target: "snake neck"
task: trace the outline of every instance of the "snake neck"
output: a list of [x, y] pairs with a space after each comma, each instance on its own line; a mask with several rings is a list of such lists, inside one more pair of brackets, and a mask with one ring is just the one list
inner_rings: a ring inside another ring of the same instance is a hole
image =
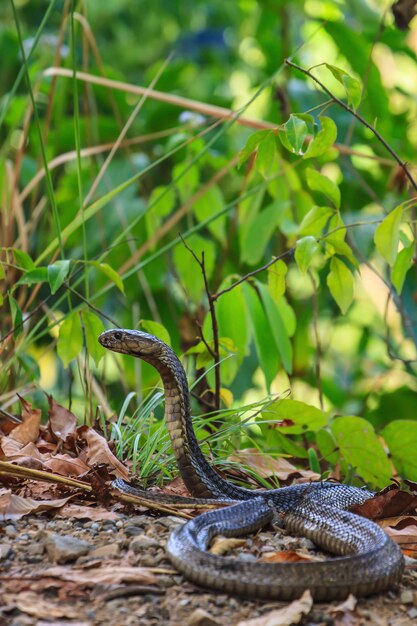
[[[176, 354], [170, 349], [166, 349], [164, 355], [154, 359], [145, 359], [158, 370], [163, 383], [165, 394], [165, 415], [174, 453], [181, 475], [186, 486], [193, 496], [206, 498], [223, 496], [231, 489], [231, 485], [219, 476], [206, 460], [200, 448], [192, 426], [188, 383], [184, 369]], [[237, 495], [230, 493], [230, 497], [233, 498]]]

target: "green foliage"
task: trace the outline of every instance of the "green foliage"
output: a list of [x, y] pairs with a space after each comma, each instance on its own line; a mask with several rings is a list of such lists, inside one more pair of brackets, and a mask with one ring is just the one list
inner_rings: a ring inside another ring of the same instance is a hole
[[[0, 32], [2, 71], [0, 189], [3, 205], [0, 224], [0, 335], [5, 346], [0, 383], [0, 404], [9, 392], [35, 384], [64, 402], [69, 383], [75, 411], [94, 419], [93, 377], [112, 388], [109, 403], [120, 412], [109, 430], [118, 450], [146, 477], [158, 471], [170, 476], [174, 465], [161, 421], [160, 392], [142, 402], [139, 390], [159, 384], [157, 373], [147, 366], [103, 351], [96, 338], [104, 326], [139, 327], [161, 337], [180, 354], [201, 401], [193, 400], [194, 413], [206, 411], [216, 384], [214, 352], [220, 361], [221, 413], [206, 417], [214, 432], [210, 443], [223, 458], [237, 447], [252, 446], [295, 458], [314, 471], [330, 471], [338, 463], [347, 481], [361, 479], [382, 487], [394, 472], [416, 480], [413, 406], [417, 406], [416, 361], [415, 190], [407, 189], [404, 166], [415, 159], [417, 141], [410, 112], [414, 110], [417, 61], [415, 51], [396, 27], [369, 2], [341, 3], [282, 3], [226, 3], [214, 0], [207, 11], [207, 3], [92, 3], [85, 18], [97, 45], [91, 50], [81, 23], [48, 6], [44, 13], [30, 2], [18, 6], [21, 40], [11, 11], [5, 10], [4, 28]], [[147, 93], [138, 115], [127, 124], [137, 100], [129, 85], [149, 86], [171, 48], [177, 51], [154, 86], [168, 96], [164, 102]], [[74, 83], [73, 73], [51, 80], [58, 67], [86, 70], [99, 84]], [[305, 74], [279, 61], [292, 57], [330, 90], [331, 96]], [[30, 114], [31, 95], [22, 78], [28, 71], [37, 114]], [[218, 106], [235, 111], [231, 117], [218, 123]], [[293, 398], [276, 401], [272, 393], [283, 393], [289, 386]], [[383, 142], [351, 112], [375, 126]], [[123, 142], [113, 155], [109, 152], [119, 137]], [[393, 465], [389, 464], [380, 436], [387, 445]], [[111, 77], [120, 82], [116, 90], [107, 82]], [[125, 389], [137, 387], [137, 394], [125, 396]], [[60, 26], [64, 41], [57, 51]]]

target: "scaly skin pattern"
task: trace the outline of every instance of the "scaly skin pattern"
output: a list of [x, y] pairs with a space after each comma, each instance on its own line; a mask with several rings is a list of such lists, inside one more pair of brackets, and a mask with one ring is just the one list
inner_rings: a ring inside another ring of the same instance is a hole
[[[189, 579], [203, 586], [245, 596], [287, 600], [299, 597], [305, 589], [309, 589], [316, 600], [341, 599], [352, 593], [358, 596], [379, 592], [400, 582], [404, 567], [404, 559], [398, 546], [375, 523], [347, 511], [355, 504], [361, 504], [373, 496], [371, 492], [349, 486], [324, 481], [305, 485], [296, 485], [279, 489], [254, 491], [236, 486], [221, 478], [209, 464], [201, 452], [192, 426], [187, 379], [181, 363], [171, 348], [154, 336], [140, 331], [113, 329], [100, 334], [99, 341], [103, 346], [113, 351], [137, 357], [151, 364], [158, 370], [164, 386], [166, 421], [180, 473], [191, 494], [198, 498], [240, 502], [233, 506], [203, 514], [173, 531], [167, 543], [167, 552], [174, 565]], [[217, 556], [207, 552], [210, 541], [215, 535], [237, 536], [246, 534], [264, 526], [278, 516], [286, 529], [293, 533], [307, 537], [324, 549], [339, 556], [323, 562], [267, 563], [243, 563], [234, 558]], [[115, 484], [120, 490], [135, 494], [135, 489], [119, 481]]]

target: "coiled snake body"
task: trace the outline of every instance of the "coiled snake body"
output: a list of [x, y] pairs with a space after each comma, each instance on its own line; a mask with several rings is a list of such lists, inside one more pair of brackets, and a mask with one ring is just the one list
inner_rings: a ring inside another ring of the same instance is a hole
[[[404, 559], [398, 546], [373, 522], [352, 513], [348, 509], [369, 499], [373, 494], [358, 488], [324, 481], [305, 485], [297, 485], [271, 490], [254, 491], [233, 485], [222, 478], [208, 463], [201, 451], [192, 426], [187, 379], [181, 363], [171, 348], [154, 336], [140, 331], [115, 329], [103, 332], [99, 338], [100, 343], [110, 350], [137, 357], [151, 364], [158, 370], [164, 384], [166, 420], [176, 460], [184, 482], [192, 495], [198, 498], [237, 501], [233, 506], [205, 513], [177, 528], [171, 534], [167, 543], [167, 552], [174, 565], [189, 579], [203, 586], [250, 597], [288, 600], [298, 597], [308, 588], [316, 600], [344, 599], [349, 593], [364, 595], [381, 591], [400, 581], [404, 566]], [[339, 556], [322, 562], [264, 563], [244, 562], [234, 558], [217, 556], [206, 551], [214, 535], [238, 536], [246, 534], [267, 524], [278, 516], [286, 530], [312, 539], [321, 548]], [[118, 489], [135, 494], [135, 489], [121, 481], [117, 481]]]

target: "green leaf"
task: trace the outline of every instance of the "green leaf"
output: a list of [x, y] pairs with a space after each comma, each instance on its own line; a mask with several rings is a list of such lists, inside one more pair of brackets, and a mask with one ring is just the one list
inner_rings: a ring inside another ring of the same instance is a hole
[[271, 131], [267, 130], [260, 130], [262, 131], [257, 131], [250, 135], [244, 147], [240, 152], [238, 164], [237, 168], [240, 168], [244, 162], [248, 159], [259, 144]]
[[[175, 191], [172, 187], [162, 186], [158, 186], [153, 189], [148, 202], [148, 208], [145, 214], [145, 219], [148, 236], [151, 239], [155, 232], [159, 227], [162, 222], [163, 218], [170, 214], [176, 203], [176, 195]], [[156, 241], [151, 248], [154, 249], [156, 245]]]
[[353, 416], [346, 416], [335, 418], [331, 425], [331, 431], [340, 450], [342, 457], [364, 480], [382, 488], [386, 486], [389, 482], [392, 474], [391, 466], [383, 447], [374, 431], [372, 425], [365, 419]]
[[417, 457], [416, 453], [417, 447], [417, 422], [410, 420], [398, 420], [398, 419], [388, 424], [382, 431], [382, 435], [389, 448], [392, 460], [399, 475], [410, 480], [417, 481]]
[[342, 256], [346, 257], [352, 264], [356, 269], [359, 269], [359, 264], [350, 247], [346, 242], [342, 240], [330, 235], [325, 237], [323, 241], [325, 242], [326, 246], [329, 245], [334, 252], [330, 252], [333, 254], [335, 253]]
[[374, 241], [379, 252], [383, 256], [390, 266], [393, 266], [397, 256], [401, 223], [403, 214], [403, 206], [400, 205], [390, 212], [378, 226], [375, 232]]
[[303, 156], [303, 159], [321, 156], [333, 145], [337, 137], [337, 127], [333, 120], [328, 117], [324, 116], [319, 118], [322, 128], [310, 143], [307, 148]]
[[271, 131], [270, 131], [263, 140], [259, 143], [258, 148], [256, 162], [256, 166], [259, 172], [266, 178], [271, 175], [271, 173], [277, 169], [277, 164], [276, 159], [277, 151], [275, 134]]
[[392, 269], [391, 278], [393, 284], [399, 296], [401, 294], [406, 275], [408, 271], [413, 265], [413, 261], [414, 245], [409, 246], [404, 248], [399, 252]]
[[251, 325], [252, 334], [254, 338], [255, 346], [260, 365], [265, 377], [266, 385], [269, 393], [271, 383], [278, 371], [279, 365], [279, 359], [277, 351], [270, 348], [275, 345], [275, 341], [270, 326], [260, 299], [254, 289], [248, 283], [243, 283], [242, 288], [246, 303]]
[[354, 109], [357, 109], [361, 101], [362, 95], [362, 86], [360, 81], [352, 76], [342, 69], [330, 64], [326, 63], [326, 67], [330, 70], [334, 77], [342, 84], [345, 89], [346, 94], [349, 106], [350, 106]]
[[46, 267], [40, 267], [25, 272], [20, 278], [16, 284], [23, 285], [29, 285], [48, 281], [48, 271]]
[[338, 447], [331, 433], [328, 430], [322, 429], [316, 433], [316, 443], [319, 451], [324, 460], [334, 466], [339, 462], [339, 456]]
[[292, 363], [293, 355], [292, 346], [288, 336], [287, 330], [280, 313], [279, 309], [276, 305], [269, 292], [267, 286], [257, 281], [256, 284], [261, 296], [264, 308], [275, 342], [276, 348], [280, 355], [284, 368], [288, 374], [292, 374]]
[[57, 345], [57, 351], [59, 357], [63, 363], [64, 367], [67, 367], [70, 361], [76, 358], [81, 352], [83, 344], [83, 336], [81, 322], [79, 314], [76, 312], [68, 314], [64, 321], [60, 324], [59, 331], [59, 335]]
[[328, 414], [313, 406], [300, 401], [289, 399], [283, 399], [273, 403], [265, 410], [261, 412], [264, 419], [272, 420], [276, 420], [275, 428], [284, 434], [294, 434], [298, 435], [308, 432], [314, 432], [319, 431], [327, 425], [330, 419]]
[[[213, 186], [202, 196], [193, 203], [193, 210], [199, 222], [204, 221], [215, 213], [219, 212], [224, 206], [224, 200], [222, 192], [218, 186]], [[207, 227], [210, 232], [223, 244], [225, 243], [226, 235], [225, 224], [226, 226], [226, 216], [224, 215], [209, 223]]]
[[171, 346], [171, 340], [170, 335], [167, 329], [161, 323], [151, 320], [141, 319], [140, 324], [144, 331], [149, 333], [157, 337], [169, 346]]
[[174, 166], [172, 173], [173, 180], [180, 176], [181, 176], [175, 183], [179, 191], [181, 201], [184, 202], [188, 199], [197, 188], [199, 184], [200, 175], [198, 167], [194, 164], [190, 166], [189, 162], [185, 161]]
[[[192, 256], [189, 250], [188, 251], [181, 242], [175, 247], [173, 255], [175, 267], [177, 273], [183, 285], [186, 289], [193, 302], [198, 302], [204, 291], [204, 283], [201, 270], [198, 264]], [[200, 260], [204, 251], [205, 267], [207, 276], [209, 280], [214, 268], [216, 253], [216, 248], [213, 241], [204, 238], [199, 235], [193, 234], [187, 240], [188, 245]]]
[[351, 272], [343, 262], [337, 258], [333, 257], [330, 264], [330, 271], [327, 277], [327, 284], [332, 295], [344, 315], [353, 300], [354, 290], [354, 278]]
[[[250, 265], [256, 265], [260, 262], [264, 255], [266, 247], [270, 240], [273, 233], [277, 227], [280, 216], [278, 208], [275, 202], [264, 209], [253, 218], [245, 227], [244, 236], [242, 237], [241, 250], [241, 261]], [[254, 233], [256, 233], [256, 245], [254, 241]]]
[[96, 314], [89, 310], [85, 310], [81, 312], [87, 348], [97, 367], [105, 352], [105, 350], [97, 340], [99, 335], [104, 331], [104, 327], [102, 321]]
[[275, 303], [277, 304], [280, 298], [284, 295], [286, 288], [286, 283], [285, 279], [287, 272], [287, 266], [285, 262], [281, 260], [278, 260], [272, 265], [267, 269], [268, 275], [268, 289], [271, 296]]
[[323, 193], [326, 197], [330, 199], [337, 208], [340, 208], [340, 191], [338, 187], [332, 180], [313, 169], [309, 167], [306, 172], [306, 178], [308, 186], [311, 190]]
[[[238, 371], [239, 366], [242, 362], [247, 352], [250, 335], [249, 324], [246, 302], [242, 291], [242, 287], [238, 286], [231, 292], [226, 293], [220, 297], [216, 305], [216, 311], [219, 333], [220, 336], [230, 338], [235, 348], [235, 356], [224, 361], [221, 365], [221, 379], [224, 384], [229, 385], [234, 379]], [[219, 290], [226, 288], [234, 281], [228, 277], [220, 286]], [[208, 335], [212, 338], [212, 332]]]
[[32, 270], [36, 268], [35, 264], [29, 255], [25, 252], [21, 250], [17, 249], [13, 249], [13, 254], [15, 258], [17, 264], [21, 269], [26, 270]]
[[1, 262], [0, 264], [0, 280], [6, 279], [5, 278], [5, 273], [4, 268]]
[[309, 268], [315, 254], [319, 249], [319, 245], [316, 240], [313, 236], [306, 236], [296, 241], [295, 258], [296, 262], [301, 272], [305, 275]]
[[335, 214], [335, 210], [330, 207], [313, 206], [303, 218], [298, 231], [300, 235], [311, 235], [317, 237], [321, 235], [323, 230], [328, 223], [330, 218]]
[[47, 270], [48, 274], [48, 279], [52, 294], [56, 293], [56, 292], [61, 286], [64, 282], [69, 272], [70, 266], [70, 260], [58, 260], [53, 264], [48, 266]]
[[308, 457], [309, 461], [310, 469], [314, 472], [321, 474], [321, 469], [318, 457], [316, 452], [314, 448], [309, 448], [308, 451]]
[[289, 151], [299, 155], [302, 155], [302, 148], [306, 137], [308, 133], [308, 127], [305, 121], [298, 116], [291, 114], [287, 122], [283, 125], [284, 131], [279, 134], [280, 139], [282, 143]]
[[89, 264], [96, 268], [101, 272], [107, 276], [119, 289], [124, 294], [124, 287], [122, 279], [119, 275], [110, 265], [106, 263], [102, 263], [95, 261], [88, 261], [88, 265]]
[[23, 317], [22, 312], [16, 300], [11, 296], [9, 296], [10, 307], [11, 311], [12, 323], [14, 329], [13, 336], [15, 339], [22, 333], [23, 329]]

